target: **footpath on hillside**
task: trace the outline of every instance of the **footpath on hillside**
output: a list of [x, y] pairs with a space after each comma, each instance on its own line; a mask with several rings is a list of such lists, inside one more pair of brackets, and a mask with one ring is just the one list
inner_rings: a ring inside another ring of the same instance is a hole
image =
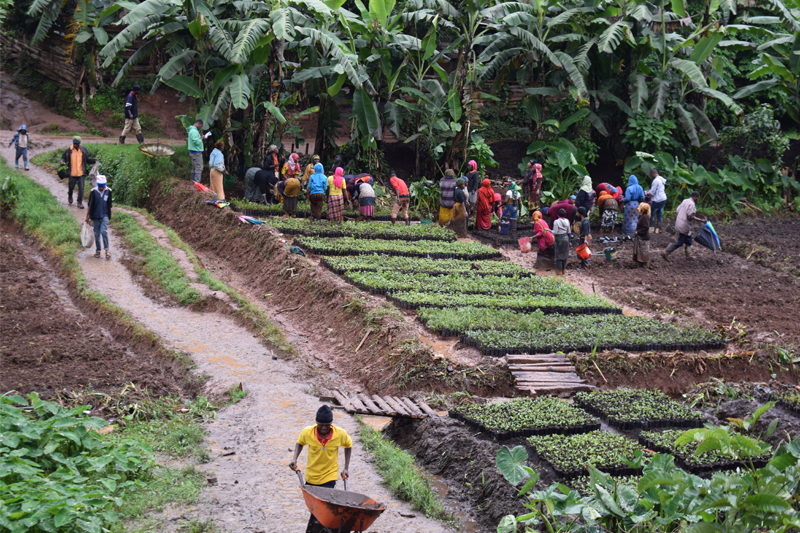
[[[80, 252], [78, 258], [90, 288], [105, 295], [148, 329], [158, 334], [166, 346], [190, 354], [197, 365], [197, 372], [212, 376], [207, 387], [220, 391], [241, 383], [249, 393], [243, 401], [222, 410], [206, 427], [206, 441], [211, 463], [201, 466], [216, 483], [210, 484], [197, 506], [164, 511], [175, 518], [213, 518], [222, 529], [239, 532], [303, 531], [309, 515], [298, 486], [297, 477], [287, 468], [296, 439], [303, 427], [313, 423], [314, 415], [321, 404], [316, 398], [303, 391], [310, 386], [292, 378], [297, 372], [293, 363], [277, 358], [248, 331], [228, 316], [214, 312], [199, 312], [184, 308], [165, 306], [149, 299], [122, 262], [121, 239], [111, 227], [109, 234], [112, 260], [94, 258], [93, 247]], [[387, 510], [370, 530], [376, 533], [446, 532], [452, 528], [426, 518], [389, 494], [369, 461], [369, 457], [355, 437], [351, 469], [351, 490], [369, 495], [387, 505]], [[63, 205], [67, 205], [66, 184], [34, 164], [27, 175], [49, 190]], [[358, 431], [357, 421], [349, 415], [335, 411], [335, 422], [355, 436]], [[2, 153], [8, 161], [13, 161], [13, 149], [3, 145]], [[70, 207], [81, 223], [87, 212]], [[305, 452], [299, 464], [305, 465]]]

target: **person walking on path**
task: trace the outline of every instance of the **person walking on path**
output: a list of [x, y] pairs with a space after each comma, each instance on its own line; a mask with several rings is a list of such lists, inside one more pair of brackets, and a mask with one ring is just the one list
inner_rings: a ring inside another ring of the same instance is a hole
[[228, 173], [225, 167], [224, 156], [221, 150], [224, 146], [223, 142], [219, 141], [214, 144], [214, 150], [211, 152], [209, 161], [210, 173], [210, 187], [214, 192], [215, 198], [211, 201], [225, 201], [225, 196], [223, 182], [223, 175], [227, 175]]
[[311, 215], [314, 220], [321, 220], [322, 214], [322, 207], [325, 200], [325, 192], [328, 187], [328, 179], [325, 175], [323, 165], [317, 162], [314, 166], [314, 172], [310, 177], [307, 183], [311, 210]]
[[401, 212], [406, 225], [410, 225], [410, 221], [408, 213], [410, 202], [410, 195], [409, 190], [405, 182], [396, 176], [396, 175], [393, 171], [390, 176], [390, 185], [394, 190], [396, 195], [391, 214], [391, 222], [396, 223], [398, 214]]
[[304, 188], [307, 188], [310, 180], [311, 175], [315, 172], [315, 165], [320, 163], [320, 157], [317, 155], [313, 155], [312, 162], [307, 165], [302, 175], [301, 182]]
[[459, 238], [465, 238], [468, 236], [467, 231], [467, 212], [466, 208], [468, 200], [467, 193], [465, 190], [466, 179], [461, 177], [456, 180], [456, 188], [454, 192], [454, 200], [453, 215], [448, 224], [447, 227], [456, 233]]
[[652, 179], [651, 187], [649, 193], [651, 196], [651, 226], [653, 233], [660, 233], [663, 219], [663, 213], [667, 200], [667, 196], [665, 191], [666, 179], [660, 176], [656, 168], [650, 170], [650, 175]]
[[281, 181], [276, 184], [277, 193], [283, 198], [284, 213], [283, 218], [290, 217], [294, 218], [296, 215], [298, 197], [301, 191], [301, 187], [299, 179], [292, 177]]
[[477, 162], [471, 159], [468, 164], [470, 171], [467, 175], [467, 182], [468, 202], [470, 211], [474, 212], [477, 202], [478, 191], [481, 185], [480, 180], [480, 176], [477, 169]]
[[483, 179], [481, 187], [478, 192], [477, 203], [475, 227], [476, 230], [487, 230], [491, 229], [491, 214], [493, 209], [495, 194], [489, 179]]
[[569, 253], [569, 241], [570, 225], [565, 208], [560, 208], [557, 213], [558, 218], [554, 222], [552, 232], [554, 236], [555, 260], [555, 270], [557, 276], [565, 276], [565, 268]]
[[591, 177], [587, 175], [583, 177], [580, 189], [577, 194], [575, 204], [577, 208], [583, 207], [588, 215], [592, 205], [594, 191], [593, 190]]
[[638, 208], [640, 215], [634, 239], [633, 254], [633, 258], [639, 265], [649, 269], [650, 267], [650, 227], [651, 207], [648, 203], [641, 202]]
[[[587, 247], [591, 245], [592, 238], [591, 233], [591, 227], [586, 208], [582, 206], [577, 208], [577, 213], [576, 217], [579, 222], [579, 246], [586, 243]], [[580, 263], [579, 270], [583, 270], [589, 266], [589, 259], [584, 259], [580, 258]]]
[[85, 178], [89, 169], [89, 165], [93, 165], [98, 159], [89, 157], [87, 149], [81, 145], [81, 137], [76, 135], [73, 139], [73, 143], [63, 154], [60, 163], [62, 165], [66, 165], [69, 178], [68, 187], [68, 202], [71, 207], [73, 200], [73, 192], [77, 184], [78, 189], [77, 208], [84, 209], [83, 201]]
[[623, 216], [622, 233], [626, 235], [631, 235], [635, 233], [640, 213], [638, 211], [639, 203], [645, 201], [644, 192], [635, 175], [630, 175], [624, 197], [625, 206]]
[[699, 192], [693, 191], [690, 198], [685, 199], [677, 208], [676, 216], [675, 229], [678, 234], [678, 238], [676, 242], [669, 245], [661, 254], [666, 261], [669, 261], [669, 255], [674, 251], [682, 246], [685, 246], [685, 257], [692, 260], [691, 247], [693, 243], [692, 230], [693, 221], [706, 222], [706, 220], [696, 217], [696, 203], [699, 198]]
[[119, 144], [124, 144], [127, 134], [132, 131], [136, 136], [137, 140], [141, 145], [144, 141], [141, 127], [138, 120], [138, 96], [140, 89], [140, 85], [134, 85], [126, 98], [124, 110], [124, 127], [119, 138]]
[[[188, 149], [192, 165], [191, 176], [192, 181], [197, 182], [201, 181], [201, 176], [203, 169], [203, 153], [204, 149], [203, 140], [200, 131], [203, 125], [203, 120], [196, 120], [193, 125], [187, 128], [188, 138]], [[209, 132], [206, 137], [211, 134]]]
[[107, 181], [106, 177], [102, 175], [98, 175], [96, 181], [96, 186], [90, 192], [88, 202], [87, 214], [85, 219], [86, 223], [92, 222], [96, 247], [95, 258], [100, 258], [101, 250], [101, 238], [107, 261], [111, 259], [107, 228], [111, 218], [112, 204], [112, 190], [107, 187]]
[[440, 226], [445, 226], [449, 221], [453, 214], [454, 200], [454, 192], [456, 187], [455, 174], [452, 169], [448, 169], [445, 173], [445, 177], [441, 180], [439, 185], [441, 190], [440, 199], [440, 203], [439, 218], [438, 222]]
[[327, 178], [328, 194], [328, 200], [327, 219], [330, 221], [343, 221], [344, 205], [345, 197], [349, 200], [349, 194], [347, 190], [342, 167], [337, 167], [333, 176]]
[[28, 160], [27, 156], [28, 152], [29, 140], [26, 125], [23, 123], [16, 134], [12, 138], [8, 145], [15, 144], [15, 169], [19, 169], [19, 160], [22, 156], [24, 164], [24, 169], [29, 172]]

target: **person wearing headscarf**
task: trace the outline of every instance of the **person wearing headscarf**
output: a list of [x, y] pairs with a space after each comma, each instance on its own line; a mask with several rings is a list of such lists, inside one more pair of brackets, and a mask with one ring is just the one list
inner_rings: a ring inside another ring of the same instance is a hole
[[558, 218], [554, 221], [552, 232], [554, 236], [555, 264], [556, 275], [561, 276], [565, 275], [565, 268], [569, 253], [569, 244], [570, 224], [564, 209], [560, 208], [557, 213]]
[[245, 172], [244, 181], [245, 188], [244, 192], [244, 196], [247, 201], [255, 203], [259, 203], [262, 202], [262, 194], [259, 185], [256, 180], [256, 175], [262, 170], [257, 167], [251, 167]]
[[631, 235], [635, 233], [639, 217], [638, 207], [639, 203], [644, 201], [644, 192], [635, 175], [630, 175], [624, 197], [625, 204], [624, 211], [622, 229], [622, 233], [626, 235]]
[[456, 188], [454, 192], [454, 200], [453, 215], [450, 221], [448, 222], [447, 227], [452, 230], [461, 238], [465, 238], [468, 236], [467, 231], [467, 212], [466, 208], [468, 200], [467, 193], [465, 189], [467, 181], [463, 176], [456, 180]]
[[477, 195], [477, 202], [475, 226], [476, 230], [487, 230], [491, 229], [491, 215], [494, 203], [495, 193], [491, 186], [490, 180], [484, 179]]
[[314, 166], [314, 172], [310, 177], [308, 183], [308, 191], [312, 218], [316, 220], [321, 220], [322, 214], [322, 207], [325, 200], [325, 194], [328, 184], [328, 179], [324, 172], [323, 165], [317, 162]]
[[480, 181], [480, 176], [477, 170], [478, 166], [476, 161], [470, 160], [468, 163], [469, 171], [466, 177], [467, 179], [467, 183], [466, 187], [468, 195], [468, 202], [472, 211], [477, 202], [477, 195], [481, 184]]
[[597, 202], [601, 220], [601, 233], [613, 233], [618, 215], [618, 204], [610, 192], [605, 189], [601, 191]]
[[296, 216], [298, 196], [300, 195], [301, 189], [300, 180], [296, 177], [286, 177], [285, 179], [277, 183], [275, 187], [278, 195], [282, 198], [284, 209], [284, 213], [283, 218], [290, 217], [294, 218]]
[[391, 222], [395, 224], [398, 214], [402, 212], [402, 215], [406, 225], [410, 225], [410, 221], [408, 213], [410, 202], [410, 195], [409, 190], [406, 184], [402, 179], [398, 178], [393, 171], [390, 175], [390, 185], [395, 192], [395, 200], [393, 204], [391, 215]]
[[509, 183], [508, 188], [506, 194], [506, 199], [512, 199], [515, 206], [519, 211], [521, 205], [521, 200], [522, 196], [520, 187], [513, 179], [509, 179]]
[[675, 230], [678, 234], [678, 238], [676, 242], [670, 244], [661, 254], [665, 261], [669, 261], [669, 255], [674, 251], [682, 246], [685, 246], [685, 255], [687, 259], [693, 259], [691, 252], [691, 248], [693, 244], [692, 230], [694, 221], [703, 222], [707, 222], [707, 220], [696, 217], [697, 211], [696, 204], [699, 199], [700, 195], [698, 191], [692, 191], [690, 198], [685, 199], [676, 210]]
[[557, 214], [560, 209], [564, 209], [566, 213], [566, 217], [571, 225], [574, 220], [576, 209], [573, 198], [553, 202], [548, 209], [546, 213], [550, 216], [551, 225], [554, 225], [558, 216]]
[[527, 190], [528, 194], [529, 210], [538, 209], [541, 198], [543, 177], [541, 171], [543, 166], [537, 162], [533, 161], [528, 164], [531, 165], [531, 174], [528, 180], [528, 188]]
[[360, 215], [358, 219], [359, 221], [367, 219], [368, 220], [374, 218], [375, 193], [373, 188], [367, 179], [361, 181], [357, 181], [355, 185], [355, 194], [354, 198], [358, 200], [358, 208]]
[[312, 162], [307, 165], [305, 169], [301, 178], [301, 182], [303, 187], [307, 187], [311, 176], [315, 171], [315, 165], [320, 163], [320, 157], [317, 155], [313, 155]]
[[445, 177], [441, 180], [439, 185], [441, 190], [440, 199], [439, 222], [439, 226], [445, 226], [449, 221], [453, 214], [454, 200], [454, 192], [456, 187], [455, 174], [453, 170], [449, 169], [445, 172]]
[[649, 234], [651, 207], [649, 204], [642, 202], [639, 205], [637, 210], [639, 214], [634, 240], [633, 253], [633, 258], [639, 265], [650, 269], [650, 238]]
[[284, 160], [280, 157], [278, 147], [275, 145], [269, 145], [268, 152], [264, 162], [263, 169], [273, 175], [268, 184], [271, 188], [280, 181], [282, 180], [281, 172], [284, 165]]
[[301, 169], [299, 161], [299, 155], [296, 153], [292, 153], [287, 161], [283, 167], [283, 173], [284, 179], [295, 178], [300, 179], [300, 173]]
[[649, 192], [651, 196], [651, 223], [654, 233], [660, 233], [663, 219], [663, 211], [667, 201], [667, 196], [665, 191], [666, 179], [660, 176], [657, 169], [654, 168], [649, 172], [652, 180]]
[[546, 221], [542, 217], [542, 213], [538, 210], [533, 212], [534, 230], [534, 236], [537, 240], [539, 252], [546, 256], [551, 257], [553, 256], [554, 237]]
[[100, 258], [101, 248], [101, 237], [105, 252], [105, 258], [110, 261], [111, 257], [107, 231], [108, 224], [111, 218], [112, 204], [112, 193], [111, 189], [107, 187], [107, 181], [106, 177], [102, 175], [98, 175], [96, 179], [96, 186], [91, 191], [89, 195], [87, 214], [85, 219], [86, 223], [92, 222], [95, 239], [96, 249], [95, 258]]
[[15, 133], [8, 145], [9, 147], [13, 144], [15, 144], [15, 169], [19, 169], [19, 160], [22, 156], [24, 164], [24, 169], [29, 172], [27, 153], [28, 155], [29, 138], [27, 132], [27, 128], [25, 124], [22, 124], [17, 133]]
[[583, 177], [580, 189], [577, 194], [575, 204], [577, 208], [583, 207], [588, 215], [591, 208], [594, 194], [591, 177], [587, 175]]
[[333, 176], [327, 178], [328, 194], [328, 200], [327, 219], [330, 221], [343, 221], [344, 205], [345, 198], [349, 199], [349, 195], [344, 178], [342, 167], [337, 167]]

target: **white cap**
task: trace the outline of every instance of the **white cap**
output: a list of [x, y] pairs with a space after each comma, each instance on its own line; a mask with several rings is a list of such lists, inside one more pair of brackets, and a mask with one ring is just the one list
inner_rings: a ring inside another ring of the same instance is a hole
[[107, 184], [107, 180], [106, 176], [97, 174], [96, 183], [98, 186]]

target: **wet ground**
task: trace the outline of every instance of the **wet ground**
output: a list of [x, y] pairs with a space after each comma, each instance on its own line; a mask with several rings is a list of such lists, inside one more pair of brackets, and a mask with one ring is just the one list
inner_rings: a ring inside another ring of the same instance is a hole
[[[203, 467], [218, 481], [205, 492], [201, 503], [192, 508], [169, 511], [167, 515], [190, 518], [214, 518], [219, 526], [230, 531], [250, 532], [283, 530], [299, 531], [305, 528], [308, 516], [295, 476], [288, 468], [294, 443], [302, 428], [311, 424], [320, 402], [305, 392], [312, 385], [295, 380], [298, 368], [290, 362], [275, 357], [248, 331], [223, 314], [198, 312], [179, 307], [166, 307], [148, 298], [120, 260], [120, 239], [112, 228], [109, 235], [113, 257], [110, 261], [93, 258], [93, 250], [79, 251], [78, 258], [86, 276], [89, 288], [101, 292], [150, 330], [158, 334], [166, 346], [189, 353], [198, 366], [197, 371], [212, 376], [208, 386], [212, 390], [222, 391], [240, 383], [250, 392], [244, 400], [222, 411], [207, 427], [207, 442], [212, 461]], [[356, 439], [351, 467], [352, 490], [366, 494], [386, 504], [388, 509], [369, 531], [385, 532], [449, 531], [447, 527], [423, 517], [411, 510], [408, 504], [392, 498], [380, 484], [380, 478], [369, 463], [369, 458]], [[66, 206], [66, 187], [54, 177], [35, 167], [27, 175], [49, 189]], [[357, 433], [357, 424], [351, 416], [336, 412], [334, 421], [352, 434]], [[73, 207], [72, 211], [79, 220], [86, 214]], [[3, 147], [2, 154], [8, 159], [11, 149]]]

